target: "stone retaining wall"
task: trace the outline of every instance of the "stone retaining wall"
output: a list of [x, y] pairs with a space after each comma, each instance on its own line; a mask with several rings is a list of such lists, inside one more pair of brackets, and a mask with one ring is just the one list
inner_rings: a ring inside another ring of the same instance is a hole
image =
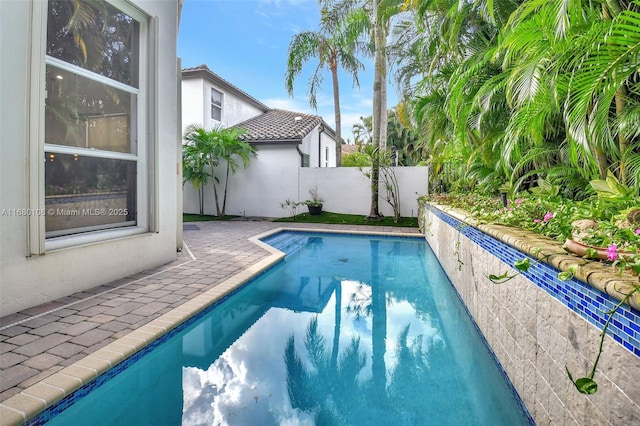
[[[613, 337], [605, 337], [604, 348], [594, 379], [599, 385], [597, 394], [588, 396], [580, 394], [567, 377], [565, 366], [571, 371], [575, 379], [588, 375], [596, 358], [602, 326], [606, 320], [605, 312], [618, 303], [616, 294], [632, 277], [623, 278], [611, 273], [605, 278], [602, 270], [591, 271], [590, 266], [583, 268], [580, 273], [587, 283], [597, 277], [600, 285], [611, 288], [612, 297], [577, 279], [564, 282], [557, 280], [557, 270], [543, 262], [534, 264], [530, 271], [502, 284], [495, 284], [486, 277], [490, 274], [515, 273], [513, 262], [523, 257], [534, 248], [543, 246], [546, 253], [562, 253], [561, 244], [540, 236], [511, 228], [482, 225], [478, 228], [465, 224], [463, 213], [446, 211], [442, 207], [428, 206], [423, 215], [423, 225], [426, 238], [538, 425], [623, 425], [640, 424], [640, 311], [626, 305], [616, 316], [610, 330]], [[558, 254], [552, 263], [582, 262], [573, 256]]]

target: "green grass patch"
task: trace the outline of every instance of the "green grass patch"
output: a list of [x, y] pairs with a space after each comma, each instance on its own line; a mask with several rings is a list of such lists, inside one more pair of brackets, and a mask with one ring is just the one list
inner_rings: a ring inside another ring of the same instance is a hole
[[294, 222], [313, 223], [336, 224], [361, 225], [382, 226], [411, 227], [418, 227], [418, 223], [417, 218], [401, 218], [399, 223], [395, 223], [392, 217], [385, 217], [381, 220], [368, 220], [366, 216], [358, 215], [341, 214], [323, 211], [320, 215], [311, 215], [307, 213], [302, 213], [292, 217], [276, 219], [275, 222]]
[[187, 214], [183, 214], [183, 222], [187, 222], [210, 221], [230, 220], [240, 217], [238, 216], [234, 216], [228, 215], [223, 218], [220, 218], [216, 216], [210, 215]]

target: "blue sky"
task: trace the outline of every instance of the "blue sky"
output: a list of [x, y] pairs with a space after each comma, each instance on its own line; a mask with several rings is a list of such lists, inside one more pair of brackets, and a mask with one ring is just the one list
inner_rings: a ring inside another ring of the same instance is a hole
[[[214, 72], [270, 107], [320, 115], [331, 127], [335, 127], [331, 78], [328, 71], [323, 72], [324, 82], [318, 96], [318, 108], [315, 112], [310, 106], [307, 97], [308, 79], [317, 65], [317, 60], [310, 61], [295, 82], [294, 97], [289, 97], [284, 85], [288, 47], [293, 35], [305, 31], [319, 29], [319, 10], [316, 0], [185, 0], [182, 12], [178, 42], [178, 55], [182, 60], [183, 69], [205, 64]], [[359, 74], [360, 88], [353, 86], [352, 79], [347, 75], [340, 74], [342, 122], [342, 138], [353, 140], [351, 129], [361, 116], [370, 116], [372, 112], [373, 63], [364, 60], [366, 69]], [[390, 84], [388, 107], [396, 104], [395, 89]]]

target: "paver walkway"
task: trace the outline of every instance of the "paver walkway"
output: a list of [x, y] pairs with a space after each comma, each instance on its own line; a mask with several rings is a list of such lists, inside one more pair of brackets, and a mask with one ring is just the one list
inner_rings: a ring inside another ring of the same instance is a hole
[[268, 252], [250, 241], [250, 237], [278, 228], [317, 229], [403, 233], [417, 233], [418, 229], [412, 228], [277, 223], [266, 221], [226, 221], [222, 222], [201, 222], [186, 224], [184, 234], [185, 247], [174, 262], [147, 271], [14, 314], [0, 318], [0, 402], [133, 331], [212, 288], [268, 256]]

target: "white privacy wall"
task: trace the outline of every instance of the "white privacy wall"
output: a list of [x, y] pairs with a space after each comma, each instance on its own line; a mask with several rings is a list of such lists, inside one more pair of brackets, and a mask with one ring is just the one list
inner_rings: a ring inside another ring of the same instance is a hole
[[[323, 210], [339, 213], [368, 215], [370, 210], [370, 181], [359, 168], [345, 167], [335, 168], [299, 167], [299, 154], [289, 146], [276, 151], [272, 148], [262, 151], [246, 170], [240, 170], [230, 177], [226, 214], [233, 215], [272, 217], [282, 217], [290, 215], [288, 210], [281, 208], [280, 204], [287, 199], [298, 202], [310, 198], [309, 190], [316, 187], [319, 196], [324, 200]], [[427, 194], [428, 182], [428, 167], [400, 167], [394, 168], [400, 187], [401, 215], [405, 217], [417, 217], [417, 197]], [[184, 213], [199, 213], [197, 193], [189, 182], [184, 185]], [[205, 214], [216, 214], [212, 188], [209, 184], [205, 189]], [[393, 216], [393, 209], [381, 197], [379, 204], [381, 213], [387, 216]], [[380, 197], [384, 196], [384, 190], [381, 185]], [[302, 212], [307, 210], [303, 205], [298, 211]], [[220, 189], [224, 182], [220, 181]]]

